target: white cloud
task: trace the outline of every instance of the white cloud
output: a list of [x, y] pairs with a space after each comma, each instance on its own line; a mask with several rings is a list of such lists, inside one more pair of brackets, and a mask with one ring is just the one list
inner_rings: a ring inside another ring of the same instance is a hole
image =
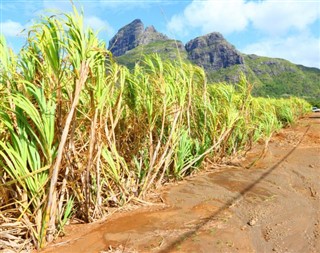
[[245, 6], [248, 19], [250, 20], [255, 28], [268, 34], [282, 34], [287, 32], [293, 29], [300, 31], [304, 30], [309, 24], [311, 24], [319, 18], [320, 18], [320, 7], [319, 2], [313, 1], [269, 1], [255, 2], [250, 2]]
[[0, 24], [0, 31], [3, 35], [8, 37], [12, 37], [16, 36], [20, 34], [24, 28], [25, 27], [21, 24], [17, 22], [10, 20], [6, 20], [8, 21], [2, 22]]
[[202, 33], [207, 33], [215, 31], [221, 32], [225, 34], [243, 30], [247, 25], [249, 20], [243, 13], [242, 11], [245, 7], [245, 2], [242, 0], [235, 0], [233, 1], [194, 1], [186, 7], [183, 13], [173, 16], [169, 22], [167, 27], [169, 31], [173, 32], [173, 33], [177, 32], [179, 34], [184, 33], [188, 30], [193, 29], [201, 29]]
[[241, 36], [247, 36], [246, 32], [252, 29], [249, 34], [251, 42], [255, 40], [256, 35], [264, 39], [246, 46], [241, 50], [245, 53], [252, 53], [266, 56], [284, 58], [299, 64], [303, 64], [307, 66], [320, 67], [319, 59], [320, 55], [319, 33], [311, 36], [311, 25], [320, 20], [320, 4], [318, 0], [284, 0], [280, 1], [272, 0], [255, 1], [239, 0], [193, 0], [182, 12], [172, 16], [167, 25], [167, 30], [171, 33], [175, 35], [184, 37], [190, 33], [200, 33], [220, 32], [224, 35], [241, 32]]
[[112, 0], [101, 0], [97, 2], [98, 4], [104, 8], [107, 8], [121, 10], [126, 10], [134, 8], [142, 8], [151, 6], [153, 4], [165, 3], [165, 4], [169, 3], [167, 1], [155, 0], [127, 0], [123, 1], [117, 0], [116, 1]]
[[184, 19], [180, 16], [176, 15], [172, 17], [170, 21], [167, 25], [167, 29], [170, 34], [175, 37], [175, 35], [176, 33], [181, 36], [187, 36], [188, 34], [187, 28], [186, 30], [185, 28], [185, 24]]
[[286, 59], [292, 62], [297, 64], [301, 64], [307, 66], [320, 68], [320, 61], [319, 63], [320, 51], [319, 38], [309, 35], [302, 33], [301, 34], [284, 38], [279, 37], [275, 39], [275, 38], [265, 39], [256, 43], [251, 44], [242, 49], [241, 51], [248, 54], [255, 54], [263, 56], [282, 58]]
[[320, 10], [318, 1], [276, 1], [272, 0], [258, 1], [234, 0], [212, 0], [198, 1], [194, 0], [184, 9], [183, 13], [177, 14], [172, 17], [167, 26], [167, 29], [172, 32], [184, 35], [193, 29], [201, 29], [202, 33], [206, 33], [216, 31], [226, 34], [234, 32], [244, 31], [250, 23], [259, 31], [268, 34], [282, 34], [294, 29], [301, 31], [314, 22], [320, 18]]
[[114, 34], [114, 30], [107, 21], [101, 19], [95, 16], [88, 16], [90, 17], [85, 17], [84, 20], [85, 25], [91, 27], [93, 30], [98, 31], [107, 31], [108, 34]]

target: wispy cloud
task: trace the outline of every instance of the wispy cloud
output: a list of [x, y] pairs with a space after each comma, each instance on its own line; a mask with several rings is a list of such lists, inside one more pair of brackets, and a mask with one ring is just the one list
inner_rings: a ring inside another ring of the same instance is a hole
[[168, 30], [174, 33], [182, 34], [186, 34], [194, 29], [200, 29], [202, 33], [206, 33], [214, 31], [219, 31], [225, 34], [245, 29], [249, 21], [242, 11], [245, 7], [245, 2], [242, 0], [236, 0], [232, 1], [193, 1], [184, 9], [183, 13], [175, 15], [171, 19], [168, 24]]
[[231, 0], [219, 1], [205, 0], [207, 1], [193, 1], [184, 9], [182, 13], [174, 15], [168, 23], [168, 30], [179, 33], [186, 33], [187, 30], [198, 29], [205, 33], [214, 31], [218, 31], [227, 34], [234, 32], [244, 31], [250, 24], [259, 31], [268, 34], [283, 34], [293, 29], [302, 30], [320, 18], [319, 2], [315, 1], [274, 1], [270, 0], [260, 1]]
[[178, 36], [185, 37], [190, 33], [198, 32], [202, 34], [216, 31], [226, 35], [237, 33], [246, 36], [246, 31], [250, 30], [252, 32], [259, 35], [261, 40], [251, 44], [244, 48], [244, 52], [285, 58], [294, 62], [319, 67], [319, 57], [320, 53], [319, 44], [319, 33], [315, 35], [311, 36], [311, 25], [320, 20], [320, 10], [319, 1], [315, 0], [302, 1], [294, 0], [286, 0], [280, 1], [270, 0], [258, 1], [236, 0], [208, 0], [198, 1], [194, 0], [181, 12], [171, 17], [167, 25], [167, 30], [172, 33]]
[[318, 1], [277, 1], [265, 0], [267, 1], [255, 2], [250, 2], [245, 5], [245, 12], [247, 13], [247, 17], [252, 23], [254, 27], [258, 30], [263, 32], [267, 34], [276, 35], [281, 35], [293, 30], [300, 31], [304, 30], [311, 24], [320, 18], [320, 6]]
[[94, 16], [88, 16], [90, 17], [85, 17], [84, 20], [85, 25], [92, 28], [93, 30], [98, 31], [105, 31], [110, 35], [114, 34], [115, 30], [114, 29], [107, 21], [103, 20], [98, 17]]
[[297, 64], [301, 64], [306, 66], [310, 66], [320, 68], [319, 56], [320, 56], [319, 38], [317, 38], [309, 34], [309, 36], [303, 33], [283, 38], [268, 38], [258, 42], [250, 44], [243, 48], [241, 51], [248, 54], [255, 54], [263, 56], [282, 58], [286, 59]]
[[8, 37], [13, 37], [18, 35], [21, 34], [21, 33], [24, 28], [25, 27], [21, 24], [17, 22], [10, 20], [6, 20], [5, 22], [1, 22], [0, 25], [0, 33], [5, 36]]

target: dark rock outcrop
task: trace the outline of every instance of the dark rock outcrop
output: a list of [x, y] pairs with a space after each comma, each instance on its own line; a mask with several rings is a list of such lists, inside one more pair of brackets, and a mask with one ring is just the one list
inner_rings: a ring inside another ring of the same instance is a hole
[[[243, 63], [243, 58], [240, 52], [237, 51], [234, 46], [227, 42], [220, 33], [213, 33], [193, 39], [184, 46], [180, 41], [176, 41], [175, 46], [171, 46], [166, 49], [159, 44], [155, 44], [152, 42], [164, 42], [173, 41], [165, 35], [159, 32], [152, 26], [144, 28], [144, 25], [140, 19], [137, 19], [120, 29], [114, 37], [109, 41], [109, 49], [115, 57], [123, 56], [129, 51], [137, 48], [142, 45], [151, 45], [143, 50], [150, 52], [151, 51], [156, 52], [160, 54], [164, 54], [171, 59], [178, 58], [177, 50], [186, 55], [186, 51], [190, 61], [202, 67], [208, 71], [212, 71]], [[169, 53], [165, 53], [167, 49]]]
[[253, 94], [259, 96], [280, 96], [287, 94], [298, 96], [308, 96], [311, 98], [320, 98], [319, 79], [320, 73], [320, 69], [301, 66], [293, 64], [286, 60], [259, 56], [242, 54], [232, 45], [219, 33], [213, 33], [193, 39], [184, 46], [182, 42], [171, 39], [160, 33], [152, 26], [145, 28], [141, 20], [137, 19], [119, 30], [117, 34], [110, 40], [109, 49], [113, 54], [118, 63], [126, 66], [130, 69], [134, 68], [137, 62], [141, 61], [144, 55], [156, 53], [163, 59], [172, 61], [177, 60], [184, 62], [189, 62], [204, 68], [209, 81], [213, 83], [220, 82], [238, 83], [241, 72], [245, 74], [250, 83], [254, 84]]
[[168, 37], [156, 31], [156, 30], [153, 26], [147, 27], [145, 30], [144, 25], [140, 19], [137, 19], [120, 29], [117, 33], [109, 42], [109, 49], [113, 54], [115, 56], [120, 56], [124, 54], [128, 51], [135, 48], [140, 45], [145, 45], [155, 41], [161, 41], [168, 40]]
[[237, 51], [234, 46], [225, 40], [223, 36], [219, 33], [211, 33], [204, 36], [200, 36], [188, 42], [185, 47], [188, 53], [189, 60], [198, 65], [203, 67], [206, 70], [216, 70], [239, 64], [243, 64], [243, 58], [240, 52]]

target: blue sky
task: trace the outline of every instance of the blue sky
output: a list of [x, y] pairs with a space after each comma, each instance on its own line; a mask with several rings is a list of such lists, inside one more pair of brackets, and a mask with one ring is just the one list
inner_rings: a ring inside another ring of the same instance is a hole
[[[136, 0], [132, 1], [126, 0], [112, 0], [78, 1], [74, 0], [77, 6], [83, 6], [86, 24], [97, 30], [100, 30], [100, 38], [108, 42], [118, 29], [139, 17], [146, 26], [153, 25], [156, 29], [172, 38], [178, 39], [185, 43], [194, 38], [212, 32], [219, 32], [242, 53], [252, 53], [264, 56], [283, 58], [295, 63], [307, 66], [320, 68], [320, 0], [193, 0], [164, 0]], [[9, 45], [17, 51], [21, 48], [25, 40], [26, 32], [21, 33], [22, 29], [27, 29], [39, 16], [45, 14], [47, 9], [67, 12], [71, 11], [71, 5], [69, 0], [41, 1], [20, 1], [0, 0], [0, 33], [5, 36]]]

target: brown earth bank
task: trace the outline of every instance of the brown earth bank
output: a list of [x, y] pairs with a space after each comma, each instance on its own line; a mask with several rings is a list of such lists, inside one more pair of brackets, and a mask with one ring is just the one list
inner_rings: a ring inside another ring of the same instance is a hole
[[123, 252], [155, 252], [159, 253], [174, 252], [320, 252], [320, 114], [315, 113], [301, 120], [291, 128], [284, 129], [274, 135], [263, 158], [256, 161], [263, 147], [258, 145], [248, 153], [247, 158], [241, 162], [237, 161], [229, 166], [209, 169], [174, 185], [165, 186], [161, 193], [162, 204], [142, 207], [135, 210], [114, 214], [104, 221], [83, 225], [71, 225], [66, 230], [66, 236], [57, 240], [40, 253], [51, 253], [84, 252], [88, 253]]

